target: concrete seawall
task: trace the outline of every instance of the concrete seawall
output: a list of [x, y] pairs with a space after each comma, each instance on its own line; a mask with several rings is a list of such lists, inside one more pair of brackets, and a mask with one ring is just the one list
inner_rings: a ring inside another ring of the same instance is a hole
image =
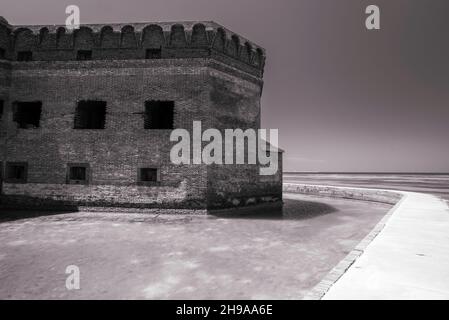
[[449, 239], [448, 235], [449, 227], [449, 209], [446, 201], [432, 195], [413, 192], [325, 186], [315, 186], [296, 184], [284, 184], [284, 192], [311, 194], [322, 196], [343, 198], [396, 204], [366, 237], [313, 289], [308, 294], [305, 299], [445, 299], [449, 299]]
[[290, 183], [283, 183], [283, 192], [292, 193], [296, 193], [328, 197], [351, 199], [358, 200], [378, 202], [390, 204], [395, 204], [402, 198], [403, 194], [400, 192], [389, 190], [356, 188], [348, 187], [339, 187], [315, 185], [296, 184]]

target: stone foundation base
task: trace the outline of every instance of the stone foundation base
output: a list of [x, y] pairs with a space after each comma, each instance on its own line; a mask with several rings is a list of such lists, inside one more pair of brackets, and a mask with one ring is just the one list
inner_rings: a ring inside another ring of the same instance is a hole
[[74, 202], [25, 196], [18, 196], [2, 195], [0, 198], [0, 212], [13, 211], [40, 211], [44, 212], [49, 211], [72, 212], [110, 212], [133, 213], [162, 214], [172, 214], [205, 215], [207, 214], [232, 216], [235, 215], [261, 215], [268, 214], [272, 215], [274, 211], [279, 211], [282, 215], [282, 201], [277, 199], [264, 202], [251, 203], [244, 206], [240, 206], [217, 208], [208, 208], [205, 202], [199, 200], [181, 201], [177, 201], [162, 203], [121, 203], [99, 202], [90, 203], [86, 202]]

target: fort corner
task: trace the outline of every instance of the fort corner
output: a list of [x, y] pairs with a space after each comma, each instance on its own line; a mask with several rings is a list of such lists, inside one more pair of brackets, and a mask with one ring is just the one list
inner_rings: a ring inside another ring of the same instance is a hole
[[260, 129], [260, 100], [262, 92], [265, 51], [253, 43], [213, 22], [179, 22], [84, 25], [72, 32], [61, 26], [13, 26], [1, 17], [0, 22], [0, 112], [1, 207], [37, 207], [47, 209], [71, 208], [92, 210], [106, 207], [152, 209], [198, 210], [202, 212], [218, 209], [266, 204], [282, 205], [282, 155], [279, 153], [279, 171], [273, 176], [259, 176], [259, 165], [204, 165], [176, 165], [170, 162], [170, 131], [176, 127], [191, 130], [193, 121], [201, 121], [204, 128], [231, 129]]

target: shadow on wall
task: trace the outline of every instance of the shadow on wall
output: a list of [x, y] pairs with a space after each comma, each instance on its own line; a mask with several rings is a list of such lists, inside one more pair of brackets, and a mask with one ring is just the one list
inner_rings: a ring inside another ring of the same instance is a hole
[[[293, 200], [288, 199], [283, 201], [283, 207], [277, 203], [273, 205], [257, 206], [248, 206], [237, 210], [231, 209], [223, 209], [219, 211], [211, 211], [210, 216], [219, 218], [234, 219], [254, 219], [277, 220], [302, 220], [311, 219], [338, 211], [337, 209], [327, 204], [318, 202]], [[60, 206], [55, 206], [53, 210], [48, 210], [46, 206], [46, 210], [40, 210], [36, 208], [23, 209], [23, 210], [0, 208], [0, 223], [4, 222], [39, 217], [72, 213], [80, 211], [78, 205], [68, 206], [64, 202], [64, 207]], [[173, 208], [164, 210], [171, 211], [166, 214], [173, 214], [180, 209]], [[134, 208], [134, 212], [138, 214], [138, 209]], [[114, 211], [113, 207], [110, 211]], [[131, 214], [133, 211], [131, 208]]]
[[70, 207], [63, 210], [56, 210], [52, 211], [44, 210], [46, 211], [38, 210], [33, 211], [31, 210], [14, 210], [0, 209], [0, 223], [24, 219], [33, 218], [44, 216], [48, 216], [64, 214], [71, 213], [79, 211], [77, 207], [73, 206], [73, 208]]
[[283, 207], [276, 206], [270, 207], [253, 207], [255, 208], [248, 207], [244, 210], [232, 211], [234, 210], [225, 211], [221, 211], [218, 213], [212, 213], [213, 216], [221, 218], [238, 219], [260, 219], [283, 220], [300, 220], [311, 219], [323, 215], [324, 215], [339, 211], [337, 209], [325, 203], [306, 201], [292, 200], [288, 199], [283, 201]]

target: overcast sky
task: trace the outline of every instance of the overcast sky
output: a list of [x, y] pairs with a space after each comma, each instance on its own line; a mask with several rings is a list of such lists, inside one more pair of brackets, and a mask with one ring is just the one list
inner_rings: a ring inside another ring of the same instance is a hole
[[[449, 172], [449, 19], [449, 0], [197, 0], [1, 0], [0, 13], [12, 24], [65, 24], [65, 6], [72, 4], [80, 6], [82, 23], [131, 22], [189, 20], [213, 20], [261, 45], [267, 50], [267, 58], [262, 106], [262, 126], [266, 128], [279, 128], [280, 146], [285, 149], [284, 171], [368, 171]], [[367, 31], [364, 24], [366, 7], [370, 4], [377, 4], [381, 10], [381, 31]]]

